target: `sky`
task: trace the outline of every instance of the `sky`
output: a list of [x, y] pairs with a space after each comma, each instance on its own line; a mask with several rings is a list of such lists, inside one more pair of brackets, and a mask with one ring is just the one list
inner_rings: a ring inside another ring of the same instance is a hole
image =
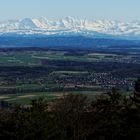
[[49, 19], [58, 19], [63, 18], [69, 16], [76, 18], [83, 19], [89, 19], [98, 20], [102, 19], [113, 20], [120, 20], [125, 21], [140, 20], [140, 0], [0, 0], [0, 19], [1, 21], [11, 19], [33, 18], [46, 17]]

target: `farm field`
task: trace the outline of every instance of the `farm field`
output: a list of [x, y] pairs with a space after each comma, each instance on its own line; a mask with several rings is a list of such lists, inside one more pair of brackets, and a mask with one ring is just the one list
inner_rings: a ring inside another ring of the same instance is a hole
[[36, 49], [32, 48], [28, 48], [22, 49], [13, 48], [11, 49], [0, 49], [0, 99], [10, 103], [19, 103], [23, 104], [29, 103], [30, 100], [46, 96], [50, 100], [56, 99], [58, 95], [66, 93], [83, 93], [94, 97], [97, 94], [105, 93], [109, 91], [114, 87], [119, 90], [123, 90], [128, 93], [133, 91], [133, 86], [134, 82], [140, 75], [140, 61], [139, 56], [140, 52], [138, 50], [128, 51], [123, 52], [122, 50], [117, 49], [112, 51], [110, 50], [107, 51], [103, 49], [99, 50], [98, 49], [88, 50], [64, 49], [60, 50], [54, 49], [44, 49], [40, 48]]

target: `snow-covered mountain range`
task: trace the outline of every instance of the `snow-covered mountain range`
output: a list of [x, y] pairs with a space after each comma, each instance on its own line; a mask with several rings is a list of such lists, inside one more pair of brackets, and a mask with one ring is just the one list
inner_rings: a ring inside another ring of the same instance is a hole
[[127, 22], [115, 21], [101, 20], [93, 21], [77, 19], [70, 17], [66, 17], [66, 18], [59, 20], [49, 20], [46, 18], [41, 18], [35, 19], [27, 18], [20, 20], [15, 20], [1, 21], [0, 24], [0, 35], [9, 35], [13, 34], [20, 35], [54, 35], [61, 36], [59, 35], [70, 36], [79, 35], [91, 37], [102, 38], [112, 38], [117, 37], [115, 38], [132, 39], [139, 39], [140, 41], [140, 21]]

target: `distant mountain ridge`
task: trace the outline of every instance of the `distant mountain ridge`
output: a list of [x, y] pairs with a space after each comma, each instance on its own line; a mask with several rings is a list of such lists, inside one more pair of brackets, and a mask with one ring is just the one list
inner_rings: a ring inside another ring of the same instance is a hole
[[49, 20], [46, 18], [41, 18], [35, 19], [27, 18], [20, 20], [15, 20], [1, 21], [0, 24], [0, 34], [1, 36], [10, 35], [36, 35], [55, 36], [82, 36], [94, 38], [108, 38], [127, 39], [140, 40], [140, 21], [126, 22], [117, 21], [101, 20], [91, 21], [87, 20], [77, 19], [70, 17], [66, 17], [66, 18], [58, 20]]
[[106, 49], [106, 51], [109, 47], [113, 51], [114, 48], [127, 49], [135, 49], [135, 48], [139, 49], [140, 47], [140, 40], [124, 40], [110, 39], [92, 38], [80, 36], [73, 36], [69, 37], [61, 36], [40, 36], [33, 36], [29, 35], [29, 36], [18, 35], [16, 36], [0, 36], [0, 48], [35, 48], [52, 48], [60, 50], [61, 49]]

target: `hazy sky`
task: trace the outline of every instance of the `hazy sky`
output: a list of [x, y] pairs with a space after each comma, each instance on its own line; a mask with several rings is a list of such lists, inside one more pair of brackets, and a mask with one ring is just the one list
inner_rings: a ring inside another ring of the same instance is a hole
[[34, 18], [43, 17], [47, 17], [50, 19], [54, 19], [62, 18], [68, 16], [76, 17], [77, 18], [98, 19], [120, 20], [128, 21], [135, 20], [140, 20], [140, 0], [0, 0], [0, 20], [15, 19], [23, 18], [28, 17]]

